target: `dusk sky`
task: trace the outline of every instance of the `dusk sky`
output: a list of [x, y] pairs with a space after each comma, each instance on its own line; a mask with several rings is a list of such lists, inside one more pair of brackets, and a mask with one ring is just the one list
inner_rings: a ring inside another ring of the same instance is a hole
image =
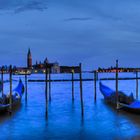
[[119, 59], [121, 66], [140, 67], [140, 1], [138, 0], [66, 0], [0, 0], [0, 65], [6, 64], [10, 64], [24, 66], [26, 65], [26, 54], [29, 47], [31, 48], [34, 63], [37, 60], [44, 60], [46, 56], [51, 62], [58, 61], [62, 65], [77, 65], [82, 61], [84, 69], [93, 69], [99, 67], [108, 67], [115, 64], [115, 60]]

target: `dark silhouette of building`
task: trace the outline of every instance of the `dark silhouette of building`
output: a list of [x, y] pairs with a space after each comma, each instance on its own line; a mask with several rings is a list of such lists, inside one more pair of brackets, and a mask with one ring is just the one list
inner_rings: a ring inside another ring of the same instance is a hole
[[49, 64], [48, 58], [46, 57], [45, 61], [44, 59], [44, 64]]
[[45, 59], [42, 63], [40, 60], [39, 64], [36, 60], [36, 64], [32, 66], [34, 74], [35, 73], [45, 73], [46, 67], [46, 65], [49, 70], [50, 68], [50, 73], [60, 73], [60, 67], [58, 62], [50, 63], [46, 57]]
[[80, 71], [81, 71], [79, 66], [60, 66], [60, 73], [69, 73], [73, 72], [76, 73], [80, 73]]
[[27, 66], [28, 68], [32, 68], [32, 57], [30, 49], [28, 50], [27, 59]]

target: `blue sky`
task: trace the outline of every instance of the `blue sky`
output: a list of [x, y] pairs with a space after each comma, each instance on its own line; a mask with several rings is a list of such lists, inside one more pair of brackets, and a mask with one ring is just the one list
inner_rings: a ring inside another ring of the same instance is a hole
[[29, 47], [31, 48], [34, 62], [37, 60], [44, 60], [46, 56], [51, 62], [56, 61], [60, 62], [61, 65], [76, 65], [80, 62], [82, 62], [85, 69], [91, 69], [99, 67], [106, 67], [114, 65], [116, 59], [120, 60], [120, 66], [140, 67], [140, 25], [140, 1], [136, 0], [118, 0], [116, 1], [110, 0], [58, 0], [12, 0], [0, 0], [0, 5], [0, 65], [5, 64], [21, 65], [26, 66], [26, 54]]

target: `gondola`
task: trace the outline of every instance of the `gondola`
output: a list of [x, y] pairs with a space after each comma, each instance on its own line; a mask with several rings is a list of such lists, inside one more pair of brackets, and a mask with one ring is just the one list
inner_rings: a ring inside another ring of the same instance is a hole
[[[22, 79], [20, 79], [18, 84], [14, 90], [12, 92], [12, 106], [13, 108], [17, 107], [20, 103], [22, 98], [23, 92], [24, 94], [24, 86], [21, 80]], [[0, 113], [6, 111], [4, 112], [8, 111], [8, 110], [10, 106], [10, 93], [6, 94], [8, 95], [4, 94], [0, 99]]]
[[[140, 115], [140, 101], [139, 101], [135, 99], [134, 98], [132, 92], [129, 96], [124, 93], [125, 92], [118, 91], [118, 101], [121, 109], [131, 112], [135, 113], [139, 113]], [[105, 85], [101, 82], [100, 83], [100, 90], [102, 94], [103, 95], [105, 100], [109, 105], [116, 106], [117, 101], [116, 92], [117, 91], [112, 90], [112, 89]]]

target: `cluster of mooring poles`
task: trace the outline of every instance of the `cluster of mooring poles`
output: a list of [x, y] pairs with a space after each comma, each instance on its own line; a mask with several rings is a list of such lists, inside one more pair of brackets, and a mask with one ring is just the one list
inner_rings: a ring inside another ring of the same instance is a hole
[[[9, 110], [10, 115], [12, 112], [12, 65], [10, 65], [9, 70], [9, 74], [10, 88], [10, 95], [9, 93], [10, 97], [9, 102], [10, 103]], [[1, 70], [1, 77], [2, 91], [2, 98], [4, 95], [4, 67], [2, 67]]]
[[[118, 60], [116, 60], [116, 100], [117, 98], [116, 107], [118, 109], [120, 109], [121, 105], [119, 102], [119, 98], [118, 87], [119, 89], [118, 84], [119, 81], [118, 72], [119, 74], [118, 69]], [[131, 79], [136, 79], [136, 98], [138, 101], [138, 91], [139, 93], [138, 84], [139, 83], [138, 80], [139, 80], [138, 75], [138, 70], [135, 71], [136, 75], [136, 78], [130, 78]], [[120, 79], [120, 80], [124, 80], [122, 79], [124, 78]], [[129, 77], [128, 79], [129, 81]]]
[[[71, 87], [72, 93], [72, 100], [74, 103], [74, 83], [75, 81], [79, 81], [80, 85], [80, 98], [81, 108], [81, 112], [82, 118], [84, 115], [84, 109], [83, 92], [83, 81], [93, 81], [94, 83], [94, 100], [96, 104], [97, 96], [97, 88], [98, 74], [101, 73], [96, 70], [88, 73], [93, 73], [93, 78], [89, 79], [83, 79], [82, 76], [82, 64], [80, 63], [78, 67], [79, 67], [79, 79], [75, 79], [74, 76], [74, 67], [73, 65], [73, 69], [71, 73], [71, 80], [69, 80], [63, 79], [55, 80], [51, 79], [51, 68], [46, 64], [45, 76], [45, 80], [28, 80], [28, 71], [27, 73], [28, 68], [26, 69], [25, 70], [25, 101], [27, 102], [28, 97], [27, 93], [29, 92], [27, 90], [28, 86], [28, 82], [45, 82], [45, 91], [46, 109], [46, 116], [48, 119], [48, 112], [49, 108], [48, 103], [51, 102], [52, 99], [51, 94], [51, 82], [68, 82], [72, 81], [71, 82], [72, 89]], [[136, 80], [136, 99], [138, 99], [138, 81], [139, 79], [138, 74], [138, 70], [134, 71], [136, 72], [136, 77], [134, 78], [119, 78], [118, 73], [119, 75], [118, 64], [118, 60], [116, 60], [116, 75], [115, 79], [111, 78], [102, 78], [99, 80], [116, 80], [116, 107], [118, 110], [121, 106], [121, 104], [119, 102], [119, 93], [118, 88], [119, 88], [118, 84], [119, 80], [127, 80], [131, 79]], [[10, 65], [9, 72], [10, 90], [10, 101], [9, 112], [11, 115], [12, 111], [12, 78], [13, 72], [12, 65]], [[4, 67], [2, 67], [1, 69], [1, 73], [2, 91], [2, 97], [4, 94]]]
[[[72, 75], [72, 79], [70, 80], [63, 80], [65, 79], [57, 80], [51, 80], [51, 73], [50, 69], [47, 65], [46, 63], [46, 74], [45, 78], [46, 76], [45, 83], [46, 81], [45, 89], [46, 105], [46, 115], [48, 119], [48, 102], [51, 101], [51, 82], [58, 82], [58, 81], [62, 82], [67, 81], [71, 81], [72, 83], [72, 100], [74, 103], [74, 80], [75, 82], [74, 75], [74, 70], [72, 70], [71, 75]], [[82, 65], [80, 62], [79, 67], [80, 71], [79, 76], [80, 77], [78, 81], [78, 79], [75, 80], [80, 82], [80, 93], [81, 109], [81, 113], [83, 117], [84, 115], [84, 110], [83, 95], [83, 91], [82, 76]], [[33, 80], [30, 80], [28, 81], [33, 82]]]
[[[10, 91], [10, 95], [9, 93], [10, 98], [9, 99], [9, 105], [10, 103], [9, 107], [9, 111], [8, 109], [10, 115], [11, 113], [12, 115], [12, 82], [13, 70], [12, 65], [10, 65], [9, 70], [9, 79], [10, 85], [9, 83]], [[1, 70], [1, 80], [2, 88], [1, 86], [2, 92], [2, 98], [4, 95], [4, 67], [2, 67]], [[27, 81], [28, 83], [27, 77], [28, 73], [27, 75], [27, 71], [26, 69], [25, 78], [25, 100], [27, 103], [27, 84], [28, 86]]]
[[[116, 77], [114, 78], [100, 78], [100, 80], [115, 80], [116, 82], [116, 109], [120, 109], [121, 107], [121, 103], [119, 101], [119, 80], [136, 80], [136, 98], [138, 101], [138, 97], [139, 87], [138, 86], [140, 77], [139, 79], [138, 75], [138, 71], [139, 70], [135, 69], [136, 77], [132, 78], [119, 78], [119, 64], [117, 59], [116, 62], [116, 69], [115, 67], [116, 71], [115, 70], [116, 74]], [[94, 82], [95, 80], [94, 87], [94, 92], [95, 94], [94, 99], [96, 102], [96, 84], [97, 78], [96, 80], [97, 75], [96, 77], [97, 71], [94, 71]], [[101, 73], [107, 73], [105, 72], [98, 72], [98, 74]], [[131, 72], [126, 72], [129, 73]]]
[[[77, 79], [74, 79], [74, 70], [72, 70], [71, 75], [72, 73], [71, 80], [63, 80], [65, 79], [57, 80], [51, 80], [50, 71], [46, 65], [46, 81], [45, 79], [46, 85], [46, 113], [48, 117], [48, 95], [49, 97], [49, 101], [51, 101], [51, 82], [62, 82], [66, 81], [64, 82], [71, 81], [72, 83], [72, 100], [74, 103], [74, 81], [79, 81], [80, 83], [80, 95], [81, 109], [81, 113], [83, 117], [84, 115], [84, 110], [83, 93], [83, 86], [82, 82], [85, 81], [94, 81], [94, 101], [96, 104], [97, 96], [97, 88], [98, 74], [101, 72], [99, 72], [96, 70], [95, 70], [91, 72], [88, 73], [92, 73], [94, 74], [93, 78], [89, 79], [83, 79], [82, 76], [82, 65], [80, 62], [79, 66], [80, 70], [79, 77], [81, 78]], [[138, 74], [138, 70], [134, 71], [136, 72], [136, 77], [132, 78], [119, 78], [119, 74], [120, 70], [119, 72], [118, 60], [116, 60], [116, 75], [115, 79], [113, 78], [102, 78], [99, 80], [116, 80], [116, 109], [119, 109], [121, 107], [121, 103], [119, 103], [119, 80], [136, 80], [136, 99], [138, 99], [138, 85], [139, 79]], [[48, 93], [48, 81], [49, 83], [49, 96]], [[31, 82], [35, 82], [36, 80], [28, 80]], [[39, 82], [43, 82], [43, 80], [37, 80]], [[48, 78], [49, 76], [49, 80]]]
[[[120, 84], [118, 84], [119, 80], [132, 80], [136, 79], [136, 98], [138, 101], [138, 91], [139, 93], [138, 88], [138, 83], [139, 85], [138, 80], [139, 80], [138, 75], [138, 70], [134, 71], [136, 72], [136, 78], [126, 78], [128, 79], [119, 78], [118, 73], [119, 75], [118, 66], [118, 60], [116, 60], [116, 108], [119, 109], [120, 109], [121, 105], [119, 102], [119, 89], [118, 91], [119, 87], [118, 85]], [[112, 80], [111, 78], [110, 80]]]

